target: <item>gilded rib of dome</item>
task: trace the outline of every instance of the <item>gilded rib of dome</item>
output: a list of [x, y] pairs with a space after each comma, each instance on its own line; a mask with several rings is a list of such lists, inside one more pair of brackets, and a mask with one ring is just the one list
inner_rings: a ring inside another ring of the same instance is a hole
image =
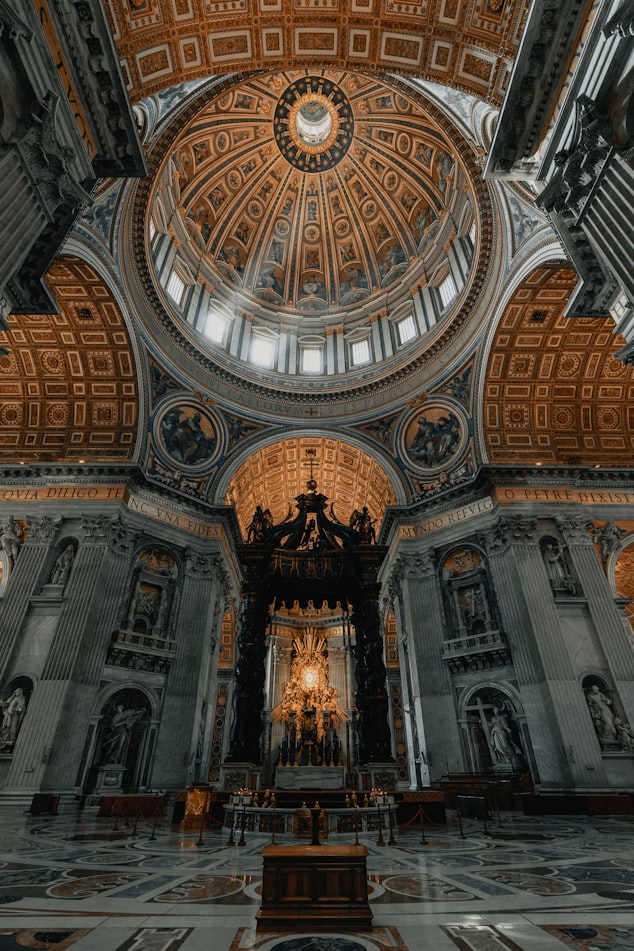
[[322, 71], [313, 73], [284, 73], [247, 79], [207, 104], [176, 140], [170, 159], [170, 174], [162, 176], [180, 216], [181, 253], [192, 267], [228, 304], [259, 313], [289, 313], [300, 317], [368, 313], [388, 293], [393, 297], [441, 263], [443, 247], [470, 197], [469, 183], [456, 150], [444, 132], [416, 102], [377, 79], [351, 73]]

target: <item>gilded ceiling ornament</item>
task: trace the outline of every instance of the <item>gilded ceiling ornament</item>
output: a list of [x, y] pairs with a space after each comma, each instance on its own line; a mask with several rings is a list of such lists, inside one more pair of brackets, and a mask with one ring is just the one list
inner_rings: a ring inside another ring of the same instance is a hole
[[354, 120], [351, 106], [344, 92], [338, 84], [323, 76], [307, 76], [299, 79], [289, 85], [278, 101], [274, 115], [274, 136], [280, 151], [290, 164], [305, 172], [322, 172], [335, 166], [346, 154], [350, 146], [354, 130]]

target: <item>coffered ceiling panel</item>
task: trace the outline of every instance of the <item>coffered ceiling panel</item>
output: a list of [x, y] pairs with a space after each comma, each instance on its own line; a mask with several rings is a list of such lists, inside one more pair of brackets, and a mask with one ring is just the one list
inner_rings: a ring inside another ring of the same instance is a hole
[[47, 281], [59, 304], [60, 314], [8, 317], [9, 329], [5, 336], [7, 355], [0, 357], [0, 451], [3, 461], [30, 461], [131, 460], [133, 453], [138, 425], [138, 387], [134, 356], [129, 335], [122, 315], [108, 288], [90, 266], [74, 258], [66, 257], [58, 260], [47, 274]]
[[301, 68], [330, 63], [347, 69], [382, 70], [411, 73], [470, 92], [499, 104], [509, 78], [529, 0], [436, 0], [405, 2], [384, 0], [231, 0], [222, 3], [211, 0], [111, 0], [107, 4], [124, 73], [133, 102], [154, 92], [190, 80], [237, 71]]
[[517, 290], [500, 320], [489, 355], [483, 402], [483, 427], [488, 461], [496, 463], [526, 462], [583, 465], [631, 466], [634, 457], [634, 371], [612, 355], [624, 343], [614, 332], [613, 319], [570, 319], [563, 315], [569, 297], [577, 282], [577, 275], [567, 266], [538, 268]]

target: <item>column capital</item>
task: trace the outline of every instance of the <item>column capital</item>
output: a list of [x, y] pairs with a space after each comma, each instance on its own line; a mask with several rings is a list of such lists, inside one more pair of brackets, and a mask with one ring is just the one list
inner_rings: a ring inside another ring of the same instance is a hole
[[591, 544], [590, 528], [591, 524], [586, 517], [578, 515], [568, 515], [564, 516], [557, 516], [553, 519], [559, 531], [567, 542], [572, 542], [576, 544]]
[[48, 516], [44, 516], [30, 520], [28, 527], [28, 533], [24, 544], [35, 545], [50, 544], [54, 539], [58, 531], [61, 524], [61, 518], [52, 518]]
[[98, 546], [107, 544], [110, 538], [113, 519], [102, 514], [97, 516], [83, 516], [81, 522], [81, 526], [83, 533], [83, 543], [86, 545]]
[[187, 548], [185, 553], [186, 561], [186, 574], [193, 577], [210, 577], [214, 569], [218, 564], [218, 558], [191, 548]]
[[114, 551], [123, 555], [130, 555], [135, 547], [138, 535], [118, 516], [111, 522], [111, 527], [110, 544]]
[[414, 555], [402, 555], [397, 564], [398, 577], [402, 579], [411, 579], [427, 577], [431, 576], [435, 571], [437, 564], [437, 559], [435, 549], [431, 549]]

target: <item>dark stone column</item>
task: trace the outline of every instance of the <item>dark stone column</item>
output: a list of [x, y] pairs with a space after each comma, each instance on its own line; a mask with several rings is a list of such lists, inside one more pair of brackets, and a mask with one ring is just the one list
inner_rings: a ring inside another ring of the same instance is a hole
[[241, 625], [237, 640], [238, 654], [235, 675], [235, 688], [233, 700], [234, 719], [231, 732], [230, 747], [226, 762], [252, 763], [258, 766], [261, 762], [260, 738], [263, 730], [262, 714], [264, 707], [266, 635], [269, 616], [269, 605], [270, 593], [264, 577], [250, 577], [243, 583]]
[[386, 683], [387, 675], [383, 657], [383, 643], [378, 605], [379, 585], [374, 584], [362, 584], [355, 599], [352, 616], [356, 637], [355, 653], [357, 690], [356, 699], [358, 713], [359, 755], [360, 762], [387, 762], [393, 760], [388, 714], [389, 705]]

